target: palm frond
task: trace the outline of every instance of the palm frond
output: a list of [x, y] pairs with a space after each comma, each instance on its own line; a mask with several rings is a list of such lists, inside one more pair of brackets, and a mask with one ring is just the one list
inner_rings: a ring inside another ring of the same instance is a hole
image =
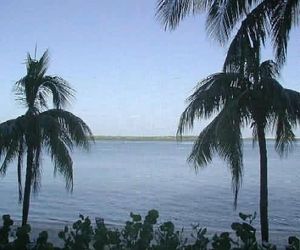
[[[245, 18], [242, 22], [228, 49], [227, 55], [224, 64], [223, 68], [225, 72], [235, 72], [238, 70], [243, 72], [248, 71], [247, 73], [252, 72], [253, 74], [253, 63], [257, 64], [255, 67], [259, 66], [259, 50], [262, 44], [264, 45], [267, 33], [265, 32], [268, 28], [269, 24], [268, 19], [268, 13], [270, 6], [270, 1], [263, 1], [255, 7]], [[251, 66], [249, 69], [249, 65]]]
[[267, 61], [262, 62], [259, 67], [259, 74], [261, 78], [270, 78], [277, 79], [275, 78], [279, 77], [280, 72], [279, 71], [279, 66], [274, 61], [270, 60], [265, 60]]
[[281, 94], [281, 99], [276, 98], [274, 101], [276, 104], [275, 108], [277, 112], [276, 113], [274, 109], [274, 129], [276, 132], [276, 140], [275, 147], [280, 156], [286, 155], [294, 148], [295, 136], [293, 130], [296, 126], [300, 124], [300, 94], [299, 92], [283, 88], [282, 87]]
[[232, 31], [239, 21], [245, 17], [249, 12], [254, 4], [260, 1], [255, 0], [251, 0], [247, 1], [243, 0], [215, 0], [211, 5], [209, 9], [207, 18], [206, 23], [207, 30], [209, 35], [217, 39], [223, 45], [228, 41], [231, 36]]
[[48, 68], [49, 62], [49, 52], [47, 49], [43, 54], [39, 60], [35, 59], [32, 58], [30, 54], [31, 53], [27, 53], [26, 67], [27, 69], [27, 76], [30, 78], [38, 79], [42, 78], [45, 74]]
[[58, 121], [60, 127], [64, 129], [65, 133], [70, 136], [70, 138], [75, 144], [77, 146], [84, 147], [82, 148], [88, 149], [90, 145], [90, 141], [93, 140], [93, 136], [92, 132], [88, 126], [83, 120], [69, 112], [64, 110], [58, 109], [51, 109], [41, 113], [40, 115], [41, 119], [43, 117], [49, 116]]
[[235, 198], [234, 201], [235, 208], [237, 203], [237, 196], [242, 180], [243, 164], [242, 143], [241, 132], [240, 128], [242, 124], [242, 118], [240, 117], [238, 100], [234, 100], [226, 105], [214, 119], [200, 134], [195, 142], [191, 153], [188, 160], [193, 163], [195, 168], [202, 167], [211, 162], [213, 154], [217, 153], [227, 162], [232, 174], [232, 186]]
[[23, 138], [25, 130], [24, 127], [26, 126], [26, 122], [24, 118], [24, 116], [21, 116], [15, 119], [9, 120], [0, 124], [0, 158], [4, 156], [4, 159], [1, 167], [0, 168], [0, 174], [5, 175], [8, 165], [19, 153], [20, 145], [23, 141]]
[[240, 95], [243, 91], [248, 83], [245, 79], [241, 78], [241, 75], [236, 73], [217, 73], [210, 76], [199, 83], [194, 92], [187, 100], [189, 104], [181, 116], [178, 128], [177, 134], [179, 137], [184, 133], [186, 128], [188, 129], [192, 129], [194, 124], [194, 119], [207, 118], [213, 114], [218, 112], [222, 109], [225, 102], [230, 100]]
[[5, 175], [7, 170], [8, 165], [9, 165], [18, 154], [18, 142], [14, 140], [12, 140], [7, 151], [2, 164], [0, 168], [0, 173], [1, 175]]
[[289, 115], [297, 124], [298, 126], [300, 123], [300, 93], [296, 91], [284, 88], [284, 94], [286, 98], [287, 107], [286, 108]]
[[22, 101], [26, 106], [30, 108], [34, 108], [37, 100], [39, 87], [46, 72], [48, 68], [48, 64], [49, 60], [48, 52], [47, 49], [39, 60], [33, 59], [31, 57], [29, 53], [28, 53], [26, 62], [27, 72], [26, 76], [17, 81], [15, 86], [15, 90], [18, 100]]
[[276, 137], [275, 148], [281, 157], [282, 156], [286, 155], [293, 149], [295, 140], [295, 134], [294, 134], [292, 125], [288, 118], [288, 115], [285, 113], [280, 113], [276, 115], [276, 119], [274, 121], [274, 126], [276, 123], [275, 131], [276, 129]]
[[[73, 96], [74, 91], [65, 80], [59, 77], [46, 75], [49, 60], [48, 51], [46, 51], [39, 60], [32, 58], [28, 53], [26, 63], [27, 71], [27, 75], [19, 80], [15, 85], [15, 92], [18, 100], [25, 104], [27, 111], [24, 115], [17, 118], [0, 124], [0, 159], [3, 158], [2, 166], [0, 166], [0, 174], [5, 175], [9, 163], [17, 157], [17, 171], [19, 194], [19, 202], [22, 198], [22, 175], [23, 157], [27, 150], [27, 172], [30, 179], [30, 188], [37, 194], [41, 184], [41, 159], [42, 149], [45, 148], [50, 155], [54, 164], [54, 173], [58, 173], [62, 174], [66, 182], [66, 188], [72, 191], [73, 187], [73, 164], [70, 153], [74, 145], [88, 149], [93, 138], [91, 130], [83, 120], [69, 112], [62, 109], [69, 101]], [[48, 106], [47, 102], [49, 97], [52, 97], [55, 109], [48, 110]], [[26, 175], [26, 185], [28, 184]], [[24, 191], [28, 190], [26, 186]]]
[[41, 168], [40, 164], [41, 152], [41, 145], [40, 143], [38, 147], [34, 149], [34, 159], [32, 171], [32, 182], [31, 184], [33, 188], [33, 192], [36, 193], [39, 191], [41, 184]]
[[60, 77], [56, 76], [47, 76], [46, 72], [48, 68], [48, 62], [49, 60], [48, 53], [47, 50], [39, 60], [32, 59], [30, 55], [28, 55], [27, 64], [27, 75], [16, 82], [15, 89], [16, 99], [27, 107], [31, 109], [35, 109], [39, 111], [42, 109], [48, 109], [47, 100], [49, 96], [52, 96], [53, 102], [55, 108], [63, 108], [69, 101], [73, 96], [74, 90], [69, 86], [68, 82]]
[[70, 151], [73, 147], [73, 145], [82, 147], [88, 149], [90, 144], [90, 140], [93, 139], [91, 130], [89, 128], [80, 118], [67, 111], [59, 109], [52, 109], [43, 112], [39, 114], [39, 123], [43, 144], [47, 149], [51, 156], [55, 166], [55, 173], [57, 172], [63, 175], [66, 181], [66, 187], [68, 190], [72, 190], [73, 184], [73, 164], [72, 160], [70, 156]]
[[39, 123], [43, 145], [45, 140], [47, 141], [50, 137], [56, 136], [57, 137], [64, 142], [64, 143], [71, 151], [73, 148], [73, 143], [71, 135], [68, 132], [65, 127], [61, 125], [61, 122], [59, 118], [54, 116], [48, 115], [44, 112], [39, 115]]
[[252, 146], [254, 149], [256, 142], [257, 144], [258, 139], [258, 135], [257, 126], [254, 121], [253, 123], [252, 121], [251, 125], [252, 133]]
[[291, 30], [293, 26], [298, 24], [299, 20], [300, 10], [300, 2], [297, 0], [288, 0], [284, 1], [282, 0], [277, 2], [277, 5], [272, 14], [271, 21], [272, 27], [272, 31], [274, 46], [278, 63], [281, 65], [285, 62], [287, 51], [287, 44], [289, 39], [289, 35]]
[[165, 28], [175, 29], [178, 25], [180, 21], [190, 14], [195, 14], [195, 13], [203, 11], [208, 8], [213, 1], [214, 0], [158, 0], [157, 5], [157, 10], [156, 15], [160, 21], [161, 21]]
[[272, 115], [278, 113], [285, 113], [293, 120], [294, 126], [299, 121], [300, 107], [300, 94], [299, 92], [283, 88], [279, 82], [275, 79], [271, 77], [263, 77], [260, 79], [261, 87], [261, 91], [262, 95], [261, 96], [265, 110], [266, 109], [266, 113]]
[[[265, 108], [267, 112], [267, 117], [270, 121], [270, 126], [271, 124], [276, 135], [276, 139], [275, 148], [281, 157], [288, 154], [287, 153], [293, 149], [293, 145], [295, 140], [295, 135], [293, 129], [299, 124], [300, 120], [300, 94], [299, 92], [283, 88], [278, 81], [271, 77], [274, 73], [272, 69], [270, 72], [265, 74], [266, 77], [262, 77], [261, 82], [263, 96], [262, 97]], [[275, 69], [275, 74], [277, 73], [277, 69]]]
[[39, 93], [41, 93], [43, 97], [42, 102], [45, 98], [46, 94], [51, 94], [53, 98], [53, 103], [56, 109], [65, 107], [65, 105], [69, 103], [70, 98], [74, 97], [74, 90], [69, 86], [68, 82], [61, 78], [56, 76], [45, 76], [41, 85], [42, 92]]
[[53, 135], [49, 134], [48, 140], [44, 140], [44, 144], [48, 150], [54, 163], [54, 173], [55, 173], [59, 172], [65, 179], [66, 185], [66, 189], [72, 191], [73, 187], [73, 162], [70, 156], [70, 154], [67, 148], [67, 146], [60, 138], [55, 135]]

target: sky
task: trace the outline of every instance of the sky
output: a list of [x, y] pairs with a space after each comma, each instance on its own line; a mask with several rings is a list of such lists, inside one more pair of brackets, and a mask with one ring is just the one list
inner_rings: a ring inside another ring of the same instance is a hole
[[[24, 64], [27, 52], [34, 54], [34, 49], [37, 43], [37, 56], [41, 56], [45, 50], [49, 49], [51, 59], [48, 74], [58, 75], [67, 80], [76, 91], [76, 98], [67, 109], [82, 118], [91, 128], [95, 135], [132, 135], [141, 136], [164, 135], [175, 135], [179, 118], [185, 107], [185, 100], [191, 93], [197, 82], [210, 74], [221, 70], [227, 48], [221, 46], [215, 41], [208, 37], [205, 31], [205, 17], [200, 15], [185, 19], [175, 31], [165, 31], [155, 16], [156, 0], [63, 0], [2, 0], [0, 11], [0, 81], [1, 89], [0, 108], [0, 122], [13, 118], [24, 113], [25, 109], [16, 102], [13, 90], [14, 83], [27, 73]], [[300, 33], [299, 28], [293, 31], [289, 42], [288, 59], [281, 76], [280, 81], [284, 86], [300, 91], [299, 71], [300, 59]], [[200, 121], [190, 134], [198, 134], [208, 121]], [[272, 51], [269, 47], [264, 53], [265, 58], [272, 58]]]

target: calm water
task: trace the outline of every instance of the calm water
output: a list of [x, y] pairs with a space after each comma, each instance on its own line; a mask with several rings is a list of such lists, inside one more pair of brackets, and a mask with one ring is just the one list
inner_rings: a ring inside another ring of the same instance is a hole
[[[179, 227], [191, 228], [192, 222], [208, 227], [209, 231], [230, 230], [230, 223], [238, 219], [238, 210], [248, 214], [259, 210], [258, 203], [259, 186], [258, 147], [253, 149], [250, 141], [244, 142], [244, 179], [242, 189], [240, 193], [237, 211], [233, 211], [233, 199], [230, 173], [224, 162], [216, 157], [212, 164], [196, 174], [192, 167], [186, 163], [186, 159], [192, 147], [192, 143], [157, 142], [98, 141], [89, 153], [73, 152], [74, 166], [74, 190], [72, 194], [66, 192], [64, 188], [64, 180], [59, 176], [53, 177], [53, 168], [48, 157], [43, 155], [43, 167], [42, 186], [39, 194], [32, 198], [29, 220], [33, 224], [42, 224], [53, 227], [73, 221], [77, 218], [79, 213], [93, 217], [103, 217], [107, 223], [119, 226], [129, 218], [129, 211], [137, 212], [143, 214], [150, 209], [154, 208], [159, 210], [162, 221], [171, 220]], [[299, 234], [300, 228], [300, 152], [298, 147], [287, 159], [280, 159], [274, 150], [272, 142], [268, 142], [269, 164], [269, 199], [270, 227], [273, 237], [284, 237], [289, 234]], [[0, 178], [0, 193], [1, 197], [0, 214], [9, 213], [18, 221], [21, 214], [21, 208], [17, 201], [17, 193], [16, 164], [12, 164], [5, 178]]]

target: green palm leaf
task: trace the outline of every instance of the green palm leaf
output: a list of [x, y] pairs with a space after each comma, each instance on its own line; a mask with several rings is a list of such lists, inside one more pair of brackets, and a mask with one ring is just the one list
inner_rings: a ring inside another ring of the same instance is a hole
[[0, 124], [0, 158], [4, 156], [4, 159], [1, 167], [0, 168], [0, 173], [4, 175], [5, 175], [8, 164], [19, 154], [20, 148], [22, 145], [24, 133], [24, 126], [26, 126], [26, 122], [25, 121], [24, 116], [22, 116], [15, 119], [9, 120], [5, 122]]
[[194, 14], [203, 11], [209, 7], [213, 1], [214, 0], [158, 0], [157, 5], [157, 11], [156, 15], [161, 21], [165, 27], [167, 30], [167, 28], [174, 29], [179, 23], [184, 18], [191, 13]]
[[[63, 129], [70, 139], [76, 146], [80, 146], [86, 149], [88, 149], [90, 145], [90, 141], [94, 139], [93, 138], [92, 132], [85, 122], [81, 119], [70, 112], [64, 110], [58, 109], [50, 109], [40, 114], [40, 118], [41, 120], [50, 118], [54, 119], [57, 124], [56, 126]], [[46, 122], [48, 121], [44, 122], [45, 126], [49, 125], [50, 124]]]
[[[234, 73], [217, 73], [208, 77], [199, 83], [194, 92], [187, 100], [189, 104], [183, 113], [180, 119], [178, 130], [178, 135], [182, 135], [186, 128], [191, 129], [193, 128], [194, 120], [201, 118], [207, 118], [221, 110], [226, 102], [241, 94], [249, 83], [246, 79], [242, 78], [240, 74]], [[239, 82], [239, 87], [236, 86]]]
[[[54, 164], [54, 172], [62, 174], [65, 178], [67, 190], [73, 190], [73, 162], [70, 153], [74, 146], [78, 146], [88, 150], [90, 143], [93, 138], [91, 130], [83, 120], [69, 112], [63, 109], [73, 96], [74, 91], [62, 77], [46, 75], [49, 60], [48, 51], [46, 51], [39, 60], [33, 59], [28, 53], [26, 64], [27, 70], [27, 74], [16, 83], [15, 88], [15, 92], [18, 100], [22, 102], [27, 109], [26, 114], [17, 118], [0, 124], [0, 158], [3, 157], [3, 162], [0, 168], [0, 174], [5, 175], [9, 163], [17, 157], [17, 168], [19, 192], [19, 199], [21, 202], [22, 194], [22, 174], [23, 158], [26, 152], [27, 158], [26, 173], [23, 202], [23, 212], [22, 225], [27, 224], [31, 191], [36, 192], [39, 190], [41, 183], [41, 155], [43, 148], [49, 153]], [[48, 98], [52, 98], [54, 109], [48, 109]]]
[[187, 100], [189, 104], [181, 116], [178, 128], [177, 134], [180, 138], [186, 129], [192, 129], [196, 119], [207, 118], [217, 114], [213, 120], [200, 134], [195, 142], [191, 153], [188, 160], [194, 164], [195, 168], [202, 167], [211, 162], [214, 153], [218, 154], [227, 162], [232, 174], [232, 185], [235, 196], [235, 206], [236, 206], [238, 191], [241, 185], [243, 164], [242, 161], [242, 141], [240, 128], [248, 124], [251, 117], [248, 110], [247, 105], [249, 105], [248, 92], [249, 82], [238, 73], [218, 73], [210, 76], [199, 83], [194, 92]]
[[[242, 0], [158, 0], [157, 9], [157, 16], [162, 22], [165, 28], [173, 29], [177, 27], [181, 20], [190, 14], [200, 13], [206, 11], [207, 13], [206, 25], [209, 36], [215, 38], [223, 45], [232, 39], [230, 51], [232, 55], [237, 55], [239, 51], [243, 49], [242, 43], [248, 43], [249, 40], [262, 46], [263, 45], [267, 35], [273, 39], [273, 46], [275, 50], [277, 62], [281, 65], [285, 62], [287, 51], [287, 46], [291, 29], [299, 24], [299, 17], [300, 11], [299, 4], [299, 0]], [[238, 31], [235, 33], [236, 28]]]
[[[240, 69], [222, 73], [213, 74], [199, 83], [194, 92], [187, 100], [189, 104], [182, 114], [180, 118], [177, 134], [180, 138], [186, 129], [192, 129], [194, 125], [195, 120], [215, 116], [211, 123], [202, 131], [195, 142], [191, 153], [188, 160], [193, 163], [196, 169], [204, 166], [211, 162], [214, 154], [216, 153], [227, 162], [232, 174], [232, 185], [235, 196], [235, 206], [236, 204], [238, 191], [241, 185], [243, 172], [241, 128], [252, 124], [254, 137], [258, 137], [258, 129], [265, 129], [270, 126], [274, 129], [276, 136], [276, 140], [275, 147], [278, 153], [282, 156], [292, 149], [295, 138], [293, 130], [300, 121], [300, 93], [282, 87], [276, 79], [279, 75], [279, 68], [277, 64], [268, 59], [255, 68], [256, 63], [250, 62], [244, 62], [244, 75], [241, 74]], [[256, 74], [250, 71], [256, 70]], [[252, 53], [253, 59], [257, 60]]]
[[253, 5], [260, 1], [254, 0], [247, 1], [243, 0], [229, 0], [225, 1], [221, 0], [214, 0], [209, 9], [206, 22], [207, 30], [209, 35], [215, 38], [223, 44], [228, 41], [231, 37], [232, 30], [236, 27], [237, 23], [244, 19], [248, 14], [251, 10]]
[[222, 110], [204, 130], [200, 134], [195, 142], [191, 153], [188, 160], [194, 164], [195, 169], [205, 166], [212, 161], [213, 153], [217, 153], [227, 162], [232, 174], [232, 185], [235, 196], [234, 203], [236, 207], [238, 191], [240, 187], [242, 179], [243, 162], [242, 145], [242, 141], [240, 127], [242, 123], [242, 120], [239, 113], [239, 107], [237, 102], [233, 101], [225, 106]]
[[[265, 10], [269, 7], [269, 3], [267, 1], [263, 1], [252, 11], [248, 14], [242, 22], [229, 47], [227, 53], [223, 68], [225, 72], [230, 72], [239, 70], [243, 72], [247, 71], [253, 73], [253, 69], [244, 69], [245, 65], [249, 64], [251, 65], [258, 58], [257, 64], [259, 64], [259, 58], [260, 46], [264, 45], [266, 37], [266, 30], [268, 26], [268, 16]], [[210, 28], [213, 29], [213, 27]]]
[[272, 29], [272, 35], [274, 43], [274, 49], [275, 47], [277, 61], [281, 64], [285, 62], [287, 51], [287, 44], [289, 39], [289, 35], [291, 30], [293, 26], [298, 25], [299, 21], [300, 9], [300, 4], [299, 0], [285, 0], [287, 1], [280, 0], [277, 5], [273, 12], [271, 19]]
[[65, 107], [73, 96], [74, 90], [69, 86], [68, 82], [60, 77], [56, 76], [51, 76], [45, 75], [48, 68], [49, 57], [48, 56], [48, 50], [43, 55], [40, 60], [32, 59], [28, 54], [27, 63], [27, 75], [21, 79], [16, 83], [15, 90], [17, 98], [22, 103], [27, 107], [38, 111], [42, 109], [47, 109], [47, 97], [52, 96], [53, 103], [56, 108], [61, 108]]

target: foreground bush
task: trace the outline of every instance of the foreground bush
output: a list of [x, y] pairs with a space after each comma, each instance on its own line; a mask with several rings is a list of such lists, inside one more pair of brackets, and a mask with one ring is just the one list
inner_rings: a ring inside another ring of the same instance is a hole
[[[0, 250], [107, 250], [123, 250], [127, 249], [140, 250], [205, 250], [209, 249], [216, 250], [261, 250], [266, 249], [275, 250], [276, 246], [270, 244], [265, 246], [260, 245], [257, 241], [256, 236], [256, 230], [252, 225], [255, 215], [247, 215], [240, 213], [241, 222], [232, 223], [231, 227], [233, 231], [232, 233], [226, 232], [209, 237], [206, 234], [206, 229], [195, 226], [191, 235], [187, 238], [184, 233], [183, 229], [177, 232], [173, 223], [169, 221], [158, 225], [157, 220], [160, 214], [155, 210], [150, 210], [144, 219], [138, 214], [130, 213], [131, 221], [126, 222], [125, 226], [122, 230], [116, 229], [109, 229], [101, 219], [96, 219], [96, 225], [93, 226], [90, 219], [81, 215], [79, 216], [79, 220], [75, 222], [71, 228], [66, 226], [63, 231], [59, 232], [58, 236], [61, 241], [63, 247], [58, 247], [48, 241], [48, 233], [45, 231], [41, 232], [35, 241], [30, 241], [30, 233], [31, 229], [29, 225], [17, 228], [15, 231], [11, 229], [13, 222], [8, 214], [3, 216], [3, 225], [0, 229]], [[294, 237], [289, 237], [286, 250], [300, 250], [300, 242], [298, 238]]]

